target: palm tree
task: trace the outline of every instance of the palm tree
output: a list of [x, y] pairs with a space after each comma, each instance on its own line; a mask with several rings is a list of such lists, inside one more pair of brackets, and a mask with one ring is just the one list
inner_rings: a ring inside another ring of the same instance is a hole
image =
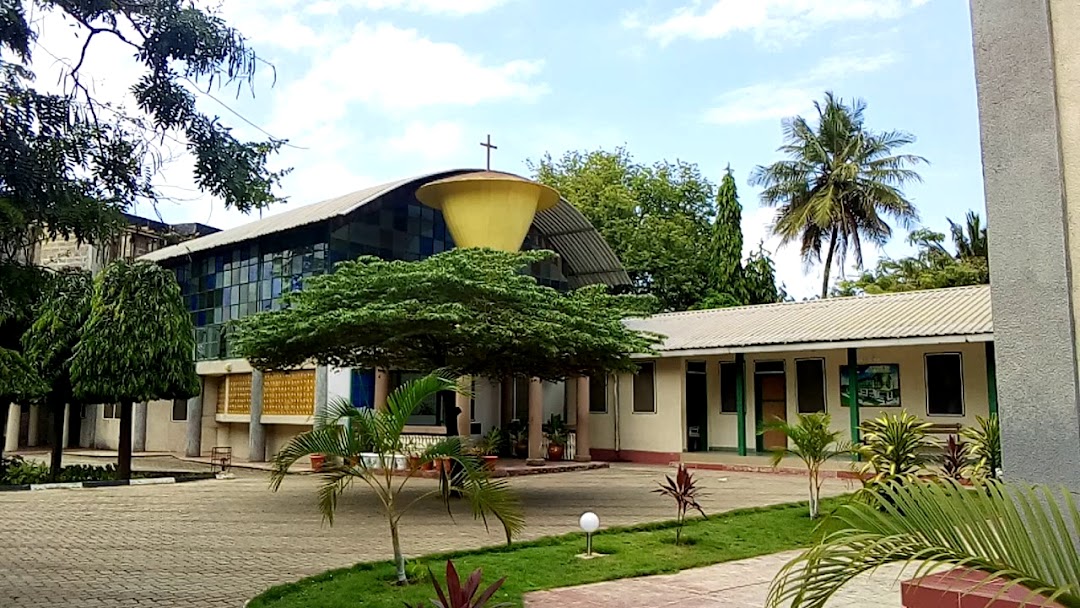
[[[386, 411], [354, 408], [348, 400], [337, 400], [328, 405], [327, 413], [317, 419], [313, 429], [294, 437], [273, 459], [271, 487], [276, 491], [286, 476], [290, 466], [302, 457], [317, 454], [326, 455], [328, 462], [322, 473], [323, 483], [319, 490], [319, 507], [325, 520], [332, 524], [339, 496], [356, 480], [366, 483], [379, 498], [390, 529], [398, 582], [406, 583], [405, 563], [400, 543], [399, 529], [402, 516], [418, 502], [437, 494], [447, 501], [453, 491], [460, 492], [468, 501], [475, 517], [483, 519], [486, 525], [488, 515], [494, 515], [502, 523], [508, 543], [525, 525], [519, 502], [512, 494], [506, 480], [492, 480], [478, 457], [467, 453], [460, 437], [450, 437], [430, 446], [419, 454], [419, 464], [448, 460], [454, 465], [440, 467], [440, 486], [407, 501], [400, 494], [418, 470], [412, 465], [405, 471], [395, 471], [398, 459], [412, 450], [403, 436], [405, 424], [424, 401], [443, 391], [459, 391], [457, 382], [432, 374], [403, 385], [388, 395]], [[364, 452], [375, 456], [365, 458]]]
[[861, 267], [863, 239], [881, 247], [890, 239], [892, 230], [884, 217], [891, 217], [907, 229], [918, 217], [916, 209], [903, 195], [902, 186], [921, 178], [909, 167], [927, 162], [922, 157], [908, 154], [894, 154], [894, 150], [914, 142], [914, 136], [900, 131], [872, 132], [864, 126], [865, 101], [855, 100], [850, 107], [826, 91], [824, 103], [814, 102], [819, 118], [815, 129], [801, 116], [784, 120], [783, 125], [785, 143], [777, 150], [789, 157], [768, 166], [759, 166], [751, 173], [750, 184], [765, 188], [760, 195], [762, 204], [778, 208], [773, 230], [784, 244], [799, 240], [803, 259], [808, 265], [820, 261], [823, 247], [825, 251], [822, 297], [827, 297], [831, 269], [834, 263], [843, 264], [850, 253]]
[[956, 247], [956, 259], [962, 259], [975, 257], [988, 258], [988, 244], [987, 227], [982, 224], [981, 217], [976, 212], [969, 210], [967, 214], [963, 225], [958, 224], [947, 218], [950, 225], [951, 235]]
[[[1007, 587], [1019, 585], [1069, 607], [1080, 607], [1080, 555], [1077, 550], [1080, 513], [1067, 490], [1058, 496], [1045, 487], [1012, 486], [993, 481], [976, 484], [973, 491], [951, 481], [885, 485], [870, 503], [853, 501], [833, 513], [843, 527], [784, 566], [772, 582], [767, 607], [792, 605], [804, 608], [823, 607], [831, 596], [858, 575], [890, 563], [917, 564], [915, 577], [947, 565], [974, 569], [1008, 581]], [[1045, 599], [1033, 597], [1027, 601], [1032, 605], [1044, 604]]]
[[819, 513], [819, 499], [822, 482], [820, 474], [822, 465], [831, 458], [851, 453], [852, 449], [849, 443], [841, 440], [843, 432], [831, 430], [831, 417], [825, 413], [814, 413], [798, 416], [797, 424], [791, 424], [781, 419], [766, 423], [765, 430], [775, 430], [785, 433], [793, 447], [778, 448], [773, 451], [771, 462], [773, 467], [778, 466], [786, 456], [794, 456], [803, 461], [808, 470], [810, 519], [815, 519]]

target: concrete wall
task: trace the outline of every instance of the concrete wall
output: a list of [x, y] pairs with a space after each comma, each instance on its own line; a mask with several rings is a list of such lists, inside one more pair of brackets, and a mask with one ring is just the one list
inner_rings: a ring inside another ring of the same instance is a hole
[[1080, 424], [1075, 320], [1080, 306], [1075, 289], [1080, 271], [1080, 109], [1080, 8], [1074, 0], [971, 0], [985, 188], [987, 200], [995, 341], [998, 355], [998, 385], [1005, 475], [1011, 478], [1066, 485], [1080, 491]]
[[[682, 452], [686, 448], [685, 373], [687, 361], [702, 361], [707, 364], [708, 440], [710, 449], [734, 450], [737, 446], [738, 415], [720, 412], [720, 361], [734, 361], [733, 355], [683, 358], [663, 358], [656, 361], [656, 413], [633, 413], [633, 375], [623, 373], [616, 382], [609, 382], [607, 413], [592, 413], [591, 438], [594, 446], [606, 457], [614, 457], [617, 433], [620, 457], [633, 460], [666, 461], [670, 455]], [[989, 410], [985, 344], [981, 343], [863, 349], [858, 350], [859, 364], [898, 364], [900, 372], [900, 407], [860, 408], [861, 420], [868, 420], [884, 413], [895, 414], [904, 409], [933, 423], [972, 425], [976, 416], [988, 416]], [[847, 349], [747, 354], [745, 390], [746, 406], [746, 444], [751, 451], [755, 450], [756, 440], [754, 369], [757, 362], [783, 361], [785, 369], [788, 420], [795, 420], [798, 414], [796, 360], [813, 358], [823, 359], [825, 370], [826, 410], [831, 416], [833, 428], [849, 434], [849, 409], [843, 405], [840, 389], [840, 368], [847, 363]], [[925, 355], [934, 353], [961, 353], [964, 395], [964, 413], [959, 416], [929, 415], [925, 387]], [[618, 412], [618, 432], [615, 427], [616, 408]]]

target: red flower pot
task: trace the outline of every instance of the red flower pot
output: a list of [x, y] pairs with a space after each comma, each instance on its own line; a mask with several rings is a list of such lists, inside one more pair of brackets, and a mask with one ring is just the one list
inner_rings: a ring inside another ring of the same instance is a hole
[[320, 472], [325, 464], [326, 459], [324, 455], [320, 454], [314, 454], [310, 456], [311, 468], [312, 472]]

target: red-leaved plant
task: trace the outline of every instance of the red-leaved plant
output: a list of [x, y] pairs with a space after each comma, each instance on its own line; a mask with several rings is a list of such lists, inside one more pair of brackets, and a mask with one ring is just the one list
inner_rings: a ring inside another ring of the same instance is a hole
[[666, 476], [666, 483], [660, 483], [660, 488], [653, 490], [653, 492], [672, 497], [676, 501], [677, 509], [676, 546], [680, 544], [682, 528], [685, 522], [686, 513], [691, 509], [697, 510], [705, 519], [707, 516], [697, 501], [699, 490], [693, 477], [684, 464], [680, 464], [674, 479], [670, 476]]
[[488, 602], [507, 579], [503, 577], [487, 588], [477, 596], [482, 576], [482, 570], [478, 569], [472, 572], [466, 580], [462, 583], [452, 561], [448, 560], [446, 564], [446, 589], [445, 593], [434, 575], [430, 576], [439, 599], [432, 599], [431, 603], [437, 608], [502, 608], [512, 605], [506, 602], [488, 606]]

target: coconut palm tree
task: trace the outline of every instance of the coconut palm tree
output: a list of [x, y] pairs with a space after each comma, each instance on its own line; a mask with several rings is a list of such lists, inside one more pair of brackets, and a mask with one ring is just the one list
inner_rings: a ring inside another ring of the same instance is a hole
[[821, 252], [825, 250], [822, 298], [827, 297], [831, 267], [835, 263], [841, 266], [850, 254], [861, 267], [863, 240], [881, 246], [889, 240], [893, 231], [885, 218], [892, 218], [907, 229], [919, 217], [915, 208], [904, 196], [902, 187], [921, 178], [911, 167], [926, 162], [923, 157], [907, 154], [895, 154], [894, 150], [915, 142], [912, 135], [898, 131], [874, 132], [864, 126], [865, 101], [856, 100], [849, 106], [826, 91], [824, 103], [814, 102], [818, 117], [817, 126], [811, 126], [804, 117], [799, 116], [783, 121], [784, 143], [779, 149], [788, 158], [766, 166], [759, 166], [751, 173], [750, 184], [763, 187], [761, 203], [778, 209], [772, 230], [784, 244], [799, 240], [803, 259], [808, 265], [821, 260]]
[[[406, 423], [424, 401], [443, 391], [460, 391], [455, 381], [432, 374], [403, 385], [388, 395], [386, 411], [356, 408], [347, 400], [337, 400], [329, 404], [325, 415], [319, 416], [313, 429], [294, 437], [273, 459], [271, 487], [276, 491], [286, 476], [290, 466], [302, 457], [318, 454], [324, 455], [328, 462], [322, 473], [322, 485], [319, 490], [319, 507], [325, 520], [332, 524], [339, 496], [355, 481], [359, 480], [369, 486], [380, 500], [390, 531], [398, 582], [406, 583], [405, 562], [401, 547], [399, 530], [402, 517], [413, 505], [439, 494], [445, 502], [455, 490], [465, 497], [475, 516], [487, 522], [487, 516], [492, 515], [502, 522], [508, 543], [525, 525], [520, 505], [505, 480], [491, 479], [479, 457], [469, 454], [459, 437], [449, 437], [426, 448], [406, 470], [400, 470], [399, 461], [413, 450], [403, 435]], [[439, 487], [406, 499], [401, 492], [415, 476], [420, 465], [441, 461]]]
[[778, 448], [773, 451], [771, 462], [773, 467], [778, 466], [786, 456], [793, 456], [803, 461], [808, 470], [810, 519], [815, 519], [819, 512], [819, 500], [822, 481], [820, 474], [822, 465], [831, 458], [852, 453], [851, 443], [841, 440], [843, 432], [831, 430], [831, 417], [825, 413], [799, 414], [797, 424], [791, 424], [781, 419], [766, 423], [765, 430], [776, 430], [782, 432], [790, 441], [791, 447]]
[[950, 225], [950, 230], [956, 249], [956, 258], [961, 259], [976, 257], [988, 258], [988, 242], [987, 227], [983, 225], [980, 215], [970, 209], [966, 215], [965, 224], [958, 224], [947, 218]]
[[885, 485], [871, 503], [853, 501], [833, 513], [843, 527], [784, 566], [773, 581], [766, 606], [823, 607], [831, 596], [860, 574], [890, 563], [912, 564], [916, 578], [938, 568], [953, 566], [977, 570], [1008, 581], [1007, 587], [1022, 585], [1034, 593], [1028, 604], [1044, 606], [1048, 597], [1067, 607], [1080, 607], [1080, 556], [1077, 549], [1080, 512], [1067, 490], [1058, 495], [1044, 487], [1012, 486], [994, 481], [976, 484], [973, 490], [951, 481]]

